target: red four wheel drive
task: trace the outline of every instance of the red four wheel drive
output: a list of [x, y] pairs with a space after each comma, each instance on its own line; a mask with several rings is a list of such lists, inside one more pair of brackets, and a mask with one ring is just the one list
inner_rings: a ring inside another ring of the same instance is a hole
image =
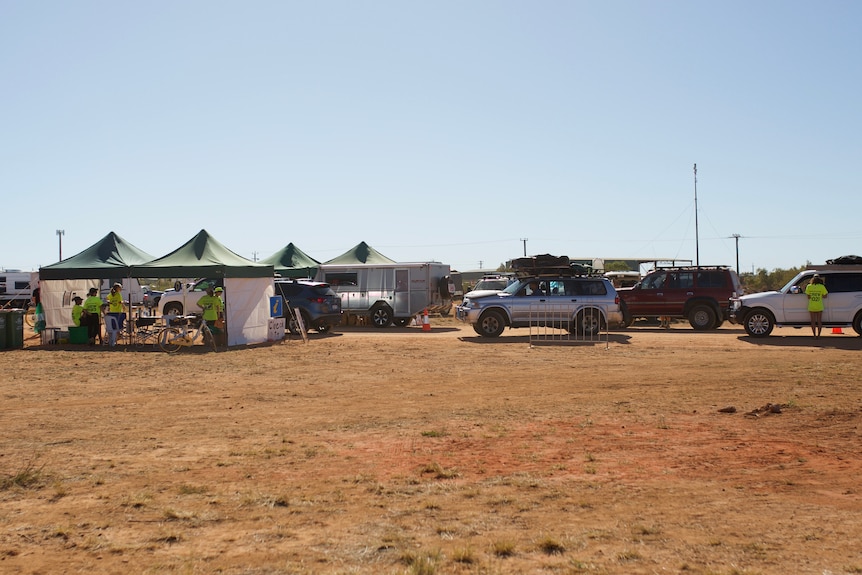
[[617, 291], [624, 304], [623, 312], [626, 326], [630, 325], [638, 318], [657, 318], [661, 316], [667, 316], [675, 318], [687, 318], [694, 329], [701, 330], [716, 329], [728, 318], [730, 299], [741, 295], [743, 290], [736, 272], [727, 266], [687, 266], [659, 268], [647, 274], [639, 284], [630, 288], [619, 288]]

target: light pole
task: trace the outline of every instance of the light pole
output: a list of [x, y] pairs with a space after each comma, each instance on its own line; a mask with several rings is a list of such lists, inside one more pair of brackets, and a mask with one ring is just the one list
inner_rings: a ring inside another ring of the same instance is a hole
[[528, 240], [528, 238], [522, 238], [519, 240], [523, 242], [523, 254], [525, 258], [527, 255], [526, 247], [526, 243]]
[[695, 224], [696, 246], [696, 266], [700, 267], [699, 266], [699, 240], [698, 221], [697, 198], [697, 168], [695, 163], [693, 167], [694, 175], [694, 196]]
[[740, 234], [732, 234], [732, 236], [735, 240], [736, 250], [736, 269], [738, 276], [740, 272], [739, 259], [739, 242]]
[[62, 238], [66, 231], [59, 229], [55, 231], [57, 236], [58, 236], [59, 244], [59, 261], [62, 261], [63, 257], [62, 256]]

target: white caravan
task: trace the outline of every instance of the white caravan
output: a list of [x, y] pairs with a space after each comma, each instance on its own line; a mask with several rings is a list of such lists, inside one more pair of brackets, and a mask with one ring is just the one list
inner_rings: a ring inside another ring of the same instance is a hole
[[450, 266], [436, 262], [369, 264], [320, 264], [315, 280], [327, 283], [340, 296], [346, 324], [354, 317], [369, 318], [375, 327], [386, 327], [394, 323], [400, 326], [407, 325], [411, 319], [426, 311], [446, 315], [450, 314], [455, 288], [450, 276]]

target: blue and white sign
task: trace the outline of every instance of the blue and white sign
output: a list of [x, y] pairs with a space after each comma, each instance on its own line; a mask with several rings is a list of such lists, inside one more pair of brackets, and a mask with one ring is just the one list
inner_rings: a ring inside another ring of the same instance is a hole
[[270, 299], [270, 317], [283, 317], [283, 296], [271, 296]]

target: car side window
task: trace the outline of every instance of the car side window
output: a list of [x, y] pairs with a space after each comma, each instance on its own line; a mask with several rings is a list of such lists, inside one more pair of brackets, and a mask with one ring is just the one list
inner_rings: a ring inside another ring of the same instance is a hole
[[692, 289], [694, 286], [694, 272], [679, 272], [677, 279], [677, 287], [680, 289]]
[[600, 281], [585, 281], [583, 282], [579, 282], [579, 287], [582, 295], [587, 295], [594, 296], [605, 295], [607, 292], [605, 284]]
[[647, 289], [651, 290], [660, 289], [664, 288], [665, 284], [665, 278], [666, 274], [662, 273], [658, 273], [647, 276], [643, 281], [642, 284], [642, 289]]
[[720, 271], [711, 270], [709, 271], [703, 271], [698, 273], [697, 278], [697, 284], [699, 288], [720, 288], [725, 287], [725, 275]]
[[862, 291], [862, 274], [854, 273], [841, 273], [839, 274], [826, 274], [823, 279], [827, 290], [831, 293], [841, 293]]
[[549, 295], [556, 296], [562, 296], [566, 294], [565, 285], [563, 281], [556, 280], [552, 280], [548, 282], [549, 291]]

